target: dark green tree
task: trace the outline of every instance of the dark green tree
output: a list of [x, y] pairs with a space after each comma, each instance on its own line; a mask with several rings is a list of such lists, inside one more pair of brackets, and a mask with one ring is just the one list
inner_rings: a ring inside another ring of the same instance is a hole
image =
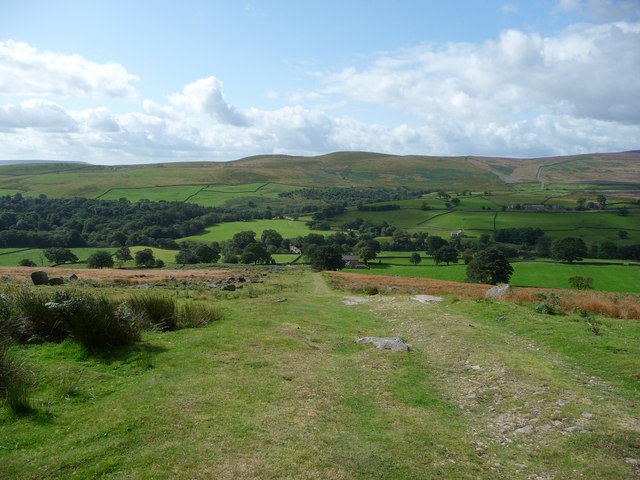
[[436, 250], [433, 256], [436, 266], [443, 262], [449, 265], [449, 263], [458, 263], [458, 252], [453, 246], [446, 245]]
[[68, 262], [74, 262], [78, 261], [78, 257], [70, 250], [66, 248], [58, 247], [52, 247], [48, 248], [43, 252], [45, 256], [51, 263], [56, 264], [60, 264]]
[[427, 245], [427, 249], [426, 253], [433, 256], [438, 249], [448, 245], [448, 242], [440, 237], [435, 235], [430, 235], [432, 236], [427, 237], [426, 241]]
[[36, 265], [37, 264], [33, 261], [25, 258], [25, 259], [20, 260], [19, 265], [20, 266], [31, 267], [35, 267]]
[[344, 268], [345, 264], [341, 252], [330, 246], [316, 246], [309, 251], [308, 258], [313, 269], [318, 271], [325, 270], [336, 270]]
[[97, 251], [93, 253], [89, 256], [87, 260], [87, 264], [88, 268], [100, 268], [98, 269], [107, 268], [111, 268], [115, 265], [112, 256], [106, 251], [101, 251]]
[[551, 252], [552, 258], [570, 263], [581, 260], [587, 255], [587, 249], [586, 245], [582, 239], [574, 237], [567, 237], [555, 240], [551, 243]]
[[490, 247], [481, 251], [474, 256], [467, 266], [467, 281], [478, 283], [492, 284], [503, 283], [507, 283], [514, 271], [505, 255], [495, 247]]
[[271, 264], [273, 260], [271, 256], [268, 252], [263, 244], [258, 242], [254, 242], [249, 244], [243, 249], [243, 253], [240, 257], [240, 262], [246, 264], [252, 263], [257, 264]]
[[410, 257], [410, 262], [414, 265], [421, 263], [422, 258], [418, 252], [413, 252]]
[[150, 268], [156, 265], [156, 261], [153, 252], [149, 247], [144, 249], [140, 250], [135, 253], [135, 264], [138, 266], [142, 266]]
[[122, 267], [123, 264], [128, 261], [133, 260], [133, 258], [131, 254], [130, 248], [126, 246], [121, 246], [114, 254], [115, 259], [118, 261], [119, 267]]
[[362, 262], [366, 264], [370, 260], [376, 259], [377, 254], [380, 250], [380, 245], [378, 241], [372, 240], [362, 240], [356, 244], [356, 250], [359, 257]]

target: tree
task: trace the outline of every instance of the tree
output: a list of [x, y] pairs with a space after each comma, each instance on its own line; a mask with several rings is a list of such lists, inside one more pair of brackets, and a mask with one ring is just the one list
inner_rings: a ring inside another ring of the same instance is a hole
[[106, 251], [96, 251], [88, 257], [87, 262], [87, 266], [90, 268], [100, 268], [98, 269], [107, 268], [111, 268], [115, 265], [112, 256]]
[[421, 259], [422, 259], [419, 253], [417, 252], [413, 252], [410, 257], [410, 262], [414, 265], [421, 263]]
[[507, 283], [514, 271], [504, 254], [498, 249], [493, 247], [489, 247], [474, 256], [467, 266], [467, 281], [478, 283], [494, 284], [501, 283]]
[[594, 280], [591, 277], [573, 276], [568, 279], [569, 283], [572, 287], [576, 289], [583, 290], [593, 289]]
[[251, 263], [258, 264], [269, 264], [273, 263], [273, 259], [266, 249], [262, 243], [255, 242], [251, 243], [245, 247], [242, 254], [240, 258], [241, 263], [247, 264]]
[[448, 264], [451, 263], [458, 263], [458, 252], [453, 246], [446, 245], [436, 250], [433, 256], [436, 265], [439, 265], [442, 261]]
[[600, 194], [601, 195], [598, 195], [596, 200], [599, 205], [600, 205], [602, 209], [604, 209], [606, 205], [607, 199], [604, 195]]
[[70, 250], [66, 248], [56, 247], [52, 247], [43, 251], [45, 256], [51, 263], [56, 264], [60, 264], [68, 262], [74, 262], [78, 261], [78, 257]]
[[308, 255], [310, 263], [313, 269], [318, 271], [325, 270], [335, 270], [344, 268], [345, 264], [341, 252], [331, 246], [318, 246], [311, 249]]
[[25, 258], [25, 259], [20, 260], [19, 265], [20, 266], [31, 267], [35, 267], [36, 265], [37, 264], [33, 261]]
[[123, 264], [128, 261], [133, 260], [133, 258], [131, 254], [130, 248], [126, 246], [122, 246], [116, 251], [114, 255], [118, 263], [121, 268]]
[[155, 266], [156, 262], [153, 252], [149, 247], [144, 249], [140, 250], [135, 253], [135, 264], [138, 266], [143, 266], [149, 268]]
[[448, 245], [448, 242], [440, 237], [435, 235], [427, 237], [426, 241], [427, 245], [427, 249], [426, 253], [433, 256], [438, 249]]
[[560, 239], [554, 240], [551, 245], [551, 254], [554, 259], [565, 261], [571, 263], [575, 260], [582, 260], [587, 254], [587, 247], [582, 239], [574, 237], [566, 237]]
[[236, 252], [240, 252], [248, 245], [256, 242], [255, 236], [255, 232], [251, 231], [242, 231], [235, 234], [232, 238], [231, 243], [233, 247]]
[[376, 259], [377, 254], [380, 250], [380, 245], [378, 241], [372, 240], [362, 240], [356, 244], [356, 249], [359, 257], [363, 263], [367, 264], [368, 260]]

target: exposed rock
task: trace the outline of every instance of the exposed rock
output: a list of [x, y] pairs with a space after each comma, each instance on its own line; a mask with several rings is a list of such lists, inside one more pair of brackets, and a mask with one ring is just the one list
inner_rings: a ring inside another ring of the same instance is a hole
[[507, 284], [499, 285], [490, 288], [485, 294], [485, 298], [494, 299], [500, 299], [505, 297], [511, 294], [512, 290], [511, 285]]
[[344, 296], [343, 299], [342, 303], [345, 305], [350, 305], [348, 306], [364, 304], [371, 301], [371, 299], [363, 297], [348, 296]]
[[519, 434], [530, 434], [534, 432], [534, 427], [531, 425], [527, 425], [514, 431], [514, 433]]
[[78, 276], [74, 273], [73, 273], [67, 277], [70, 280], [78, 280]]
[[640, 465], [640, 461], [639, 459], [629, 458], [625, 458], [624, 461], [629, 464], [634, 465]]
[[247, 280], [244, 275], [239, 275], [237, 279], [238, 282], [243, 283], [247, 281]]
[[588, 412], [582, 412], [581, 415], [581, 417], [585, 418], [589, 419], [587, 418], [592, 418], [593, 416], [594, 415]]
[[52, 286], [59, 286], [64, 284], [64, 280], [60, 277], [53, 277], [55, 278], [51, 278], [48, 280], [48, 284]]
[[411, 350], [411, 345], [404, 342], [401, 338], [397, 337], [363, 337], [355, 340], [360, 343], [369, 343], [373, 344], [376, 348], [384, 350], [388, 350], [400, 352], [407, 352]]
[[31, 278], [34, 285], [47, 285], [49, 280], [48, 277], [47, 273], [43, 271], [35, 271], [31, 273]]
[[429, 304], [430, 303], [440, 302], [444, 300], [442, 297], [435, 296], [429, 295], [415, 295], [410, 298], [413, 300], [415, 300], [421, 303]]
[[11, 275], [2, 275], [0, 278], [1, 281], [8, 282], [16, 280], [14, 279], [16, 278]]
[[223, 286], [222, 285], [221, 290], [228, 291], [234, 291], [236, 290], [236, 286], [233, 284], [227, 284]]
[[281, 298], [277, 298], [279, 299], [274, 300], [274, 303], [279, 303], [286, 302], [287, 300], [287, 298], [283, 297]]

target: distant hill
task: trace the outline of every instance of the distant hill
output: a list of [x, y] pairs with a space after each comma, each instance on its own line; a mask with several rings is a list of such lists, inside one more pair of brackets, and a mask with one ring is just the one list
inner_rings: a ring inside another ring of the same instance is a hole
[[11, 161], [0, 161], [0, 194], [20, 192], [31, 195], [43, 193], [51, 197], [67, 197], [72, 196], [97, 197], [112, 189], [141, 188], [176, 186], [238, 185], [267, 183], [291, 185], [298, 187], [353, 186], [405, 187], [438, 190], [511, 190], [517, 183], [565, 183], [610, 184], [622, 183], [640, 188], [640, 151], [617, 153], [600, 153], [559, 157], [523, 159], [471, 156], [449, 157], [412, 155], [403, 156], [366, 152], [338, 152], [317, 156], [258, 155], [228, 162], [165, 163], [128, 166], [96, 166], [81, 162]]

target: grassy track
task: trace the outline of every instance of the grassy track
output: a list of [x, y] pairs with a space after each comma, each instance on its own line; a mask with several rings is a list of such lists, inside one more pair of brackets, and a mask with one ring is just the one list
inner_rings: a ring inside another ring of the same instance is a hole
[[[225, 319], [206, 328], [165, 333], [145, 333], [143, 344], [102, 357], [89, 357], [71, 343], [34, 345], [20, 349], [37, 374], [36, 414], [15, 418], [4, 408], [0, 409], [0, 478], [41, 479], [93, 478], [116, 479], [271, 479], [275, 478], [338, 479], [479, 479], [582, 478], [590, 480], [632, 478], [635, 467], [624, 460], [636, 457], [640, 436], [634, 407], [640, 387], [632, 376], [640, 350], [640, 328], [637, 321], [603, 319], [601, 336], [592, 335], [578, 316], [553, 317], [535, 314], [529, 306], [450, 299], [438, 305], [423, 305], [403, 295], [368, 297], [371, 303], [351, 307], [340, 304], [344, 293], [328, 290], [319, 277], [299, 270], [274, 272], [266, 283], [249, 292], [218, 296], [200, 291], [198, 301], [213, 301], [225, 310]], [[362, 335], [401, 336], [414, 345], [412, 353], [393, 353], [353, 342]], [[173, 293], [184, 299], [189, 290]], [[287, 302], [272, 303], [284, 294]]]

